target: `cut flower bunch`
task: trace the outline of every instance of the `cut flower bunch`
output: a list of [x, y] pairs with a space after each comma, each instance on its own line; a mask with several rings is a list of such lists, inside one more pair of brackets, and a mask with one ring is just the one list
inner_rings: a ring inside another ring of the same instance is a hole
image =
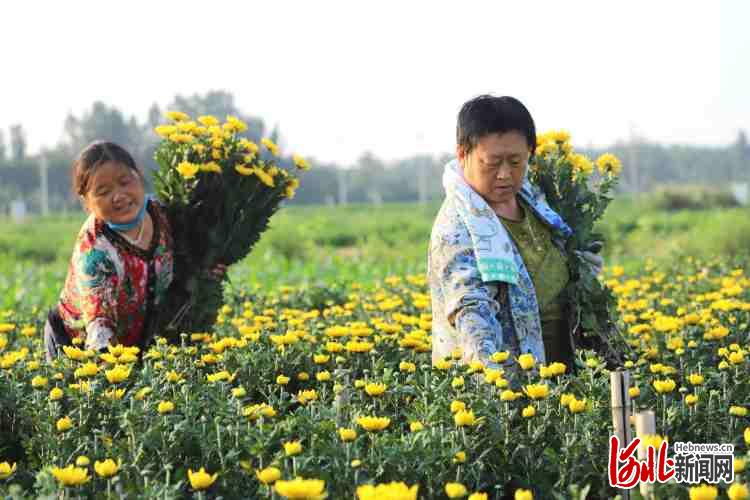
[[540, 188], [551, 208], [563, 218], [573, 231], [566, 243], [566, 252], [571, 280], [564, 291], [565, 303], [576, 305], [569, 313], [577, 347], [594, 349], [605, 356], [610, 366], [622, 366], [622, 353], [629, 349], [615, 324], [616, 304], [613, 293], [600, 282], [594, 271], [582, 256], [582, 252], [598, 253], [601, 248], [603, 237], [595, 231], [595, 223], [601, 219], [612, 198], [610, 194], [617, 183], [622, 166], [618, 158], [608, 152], [593, 161], [583, 154], [575, 152], [570, 142], [570, 133], [560, 130], [537, 135], [537, 148], [529, 169], [529, 180]]
[[[222, 284], [208, 275], [207, 270], [220, 263], [229, 266], [244, 258], [267, 228], [269, 220], [285, 199], [292, 198], [300, 182], [296, 176], [279, 165], [279, 148], [271, 139], [263, 138], [260, 145], [240, 135], [247, 129], [247, 124], [230, 115], [223, 124], [214, 116], [201, 116], [194, 120], [183, 112], [168, 112], [171, 123], [156, 127], [155, 131], [162, 139], [154, 155], [159, 168], [154, 175], [156, 194], [165, 206], [173, 229], [175, 253], [175, 279], [165, 307], [160, 312], [154, 332], [174, 339], [181, 332], [208, 331], [214, 323], [222, 303]], [[292, 161], [298, 170], [307, 170], [310, 164], [295, 154]]]

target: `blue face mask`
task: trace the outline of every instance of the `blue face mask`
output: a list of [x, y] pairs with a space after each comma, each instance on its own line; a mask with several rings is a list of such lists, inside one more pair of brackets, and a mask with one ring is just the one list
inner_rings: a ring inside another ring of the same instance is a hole
[[151, 197], [149, 194], [146, 194], [144, 198], [144, 202], [138, 213], [135, 218], [131, 221], [126, 223], [119, 224], [107, 221], [106, 223], [108, 227], [116, 231], [121, 232], [129, 231], [139, 226], [143, 220], [145, 216], [146, 210], [146, 206]]

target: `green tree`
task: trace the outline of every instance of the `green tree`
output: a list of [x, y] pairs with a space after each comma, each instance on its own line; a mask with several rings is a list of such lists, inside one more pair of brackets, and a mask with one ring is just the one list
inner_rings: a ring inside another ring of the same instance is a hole
[[20, 162], [24, 160], [26, 156], [27, 140], [26, 133], [21, 124], [16, 124], [10, 127], [10, 138], [11, 160], [15, 162]]
[[222, 120], [228, 115], [232, 115], [237, 117], [244, 121], [248, 125], [247, 136], [257, 141], [265, 135], [265, 125], [262, 119], [250, 116], [242, 112], [237, 106], [233, 95], [225, 91], [218, 91], [214, 90], [206, 93], [205, 95], [195, 94], [191, 96], [185, 96], [177, 95], [167, 108], [170, 111], [182, 111], [196, 118], [202, 115], [213, 115]]
[[6, 159], [7, 151], [4, 132], [0, 129], [0, 164], [4, 163]]
[[88, 112], [85, 112], [81, 118], [70, 116], [66, 119], [65, 126], [66, 137], [76, 152], [95, 140], [109, 140], [131, 150], [142, 140], [142, 131], [135, 118], [126, 119], [122, 112], [115, 107], [111, 107], [100, 101], [96, 101]]

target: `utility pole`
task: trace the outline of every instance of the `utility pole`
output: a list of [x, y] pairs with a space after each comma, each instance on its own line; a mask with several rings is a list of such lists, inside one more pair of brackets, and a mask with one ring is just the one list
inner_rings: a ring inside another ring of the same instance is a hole
[[337, 179], [338, 177], [339, 205], [344, 205], [348, 204], [348, 196], [347, 173], [347, 168], [341, 167], [337, 169], [338, 174]]
[[40, 152], [40, 184], [41, 212], [43, 216], [49, 215], [49, 204], [48, 181], [48, 159], [46, 150], [43, 147]]

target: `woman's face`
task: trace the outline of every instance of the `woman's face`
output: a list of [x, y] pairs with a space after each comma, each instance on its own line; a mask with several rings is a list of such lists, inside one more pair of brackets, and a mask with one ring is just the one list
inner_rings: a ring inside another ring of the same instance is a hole
[[457, 155], [468, 184], [490, 204], [502, 204], [512, 200], [521, 189], [530, 155], [529, 147], [525, 137], [519, 132], [513, 131], [502, 133], [491, 133], [481, 138], [472, 152], [467, 155], [459, 145], [457, 149]]
[[88, 190], [84, 198], [86, 209], [102, 220], [118, 224], [131, 222], [136, 217], [144, 202], [145, 192], [143, 181], [135, 171], [124, 165], [114, 162], [106, 162], [96, 168], [90, 179]]

